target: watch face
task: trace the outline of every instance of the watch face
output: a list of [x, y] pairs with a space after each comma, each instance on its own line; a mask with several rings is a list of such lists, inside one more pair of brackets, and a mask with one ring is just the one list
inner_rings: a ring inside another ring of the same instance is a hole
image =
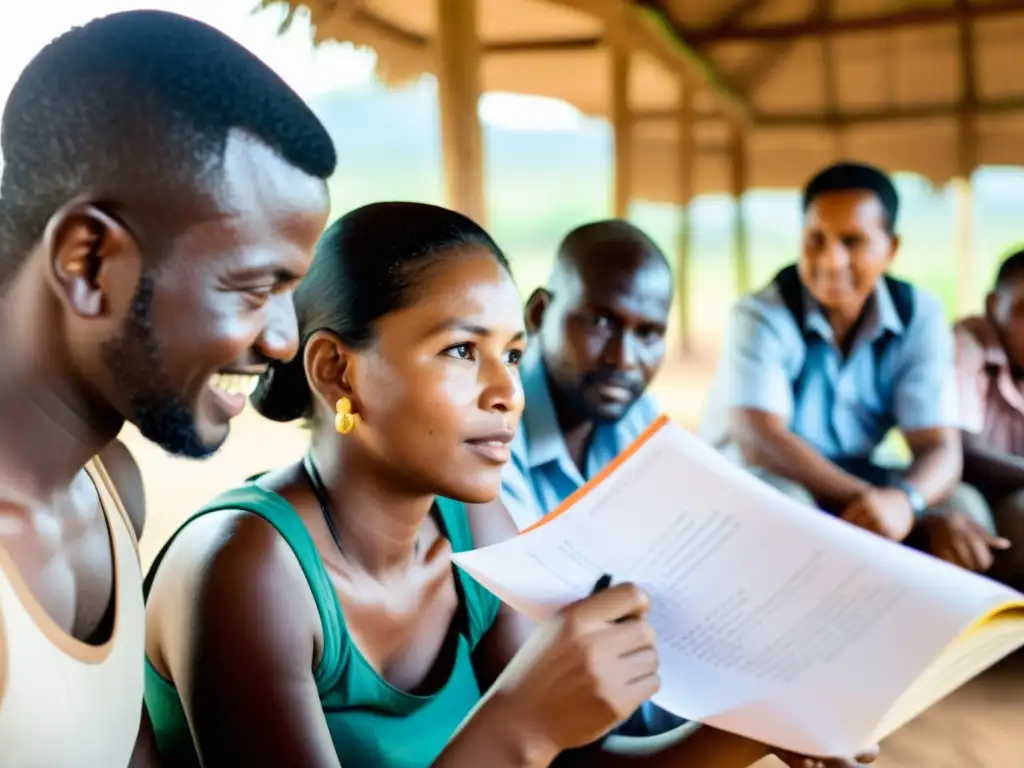
[[905, 484], [904, 489], [908, 496], [910, 504], [913, 510], [918, 513], [924, 511], [926, 507], [926, 501], [917, 490]]

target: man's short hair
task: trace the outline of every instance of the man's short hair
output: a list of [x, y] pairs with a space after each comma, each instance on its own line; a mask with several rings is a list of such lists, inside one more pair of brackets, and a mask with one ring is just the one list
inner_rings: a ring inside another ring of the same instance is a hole
[[578, 269], [586, 258], [590, 250], [595, 246], [613, 243], [634, 243], [644, 248], [644, 255], [663, 261], [668, 267], [668, 261], [664, 254], [654, 241], [640, 228], [623, 219], [607, 219], [584, 224], [570, 231], [559, 245], [556, 255], [556, 268], [560, 265], [564, 268]]
[[1024, 277], [1024, 248], [1011, 253], [1005, 258], [1001, 264], [996, 276], [995, 285], [996, 289], [1006, 287]]
[[0, 189], [0, 285], [16, 271], [54, 213], [77, 196], [87, 194], [94, 202], [127, 208], [140, 184], [170, 190], [199, 186], [220, 169], [230, 131], [240, 130], [268, 146], [289, 164], [314, 177], [327, 179], [337, 164], [333, 144], [322, 124], [297, 94], [257, 57], [222, 32], [198, 21], [172, 13], [144, 10], [113, 14], [71, 30], [52, 41], [29, 63], [12, 90], [4, 111], [0, 139], [4, 161]]
[[802, 210], [806, 213], [808, 209], [821, 195], [833, 192], [862, 191], [874, 194], [882, 204], [885, 215], [885, 227], [890, 234], [894, 232], [899, 208], [899, 200], [897, 191], [890, 177], [883, 171], [873, 166], [859, 163], [845, 162], [832, 165], [817, 173], [806, 185], [803, 194]]

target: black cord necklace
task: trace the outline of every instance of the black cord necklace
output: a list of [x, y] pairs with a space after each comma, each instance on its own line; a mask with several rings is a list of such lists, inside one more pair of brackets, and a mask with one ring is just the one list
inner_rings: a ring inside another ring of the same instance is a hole
[[[306, 453], [302, 463], [303, 469], [312, 491], [318, 502], [324, 521], [339, 552], [344, 553], [344, 549], [341, 543], [333, 518], [329, 496], [320, 474], [312, 458], [311, 453]], [[417, 541], [413, 552], [418, 555], [421, 543]]]
[[302, 465], [309, 484], [318, 502], [325, 523], [338, 550], [345, 554], [330, 510], [329, 498], [319, 473], [312, 459], [311, 453], [307, 453], [303, 460]]

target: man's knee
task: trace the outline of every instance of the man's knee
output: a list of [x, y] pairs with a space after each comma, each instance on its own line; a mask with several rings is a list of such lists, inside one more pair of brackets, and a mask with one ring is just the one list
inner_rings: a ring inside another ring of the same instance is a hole
[[[994, 512], [996, 525], [1002, 535], [1010, 539], [1009, 532], [1014, 531], [1024, 532], [1024, 488], [1009, 495], [998, 503]], [[1005, 529], [1008, 533], [1003, 533], [1001, 529]]]
[[971, 485], [961, 483], [939, 507], [959, 512], [967, 516], [989, 533], [996, 534], [997, 526], [993, 511], [989, 503], [978, 489]]
[[760, 467], [751, 466], [745, 468], [752, 474], [793, 500], [811, 506], [817, 506], [813, 497], [800, 483], [770, 472]]
[[996, 527], [998, 534], [1010, 542], [1010, 549], [997, 555], [994, 571], [997, 577], [1019, 588], [1024, 586], [1024, 489], [1009, 495], [997, 503], [994, 512]]

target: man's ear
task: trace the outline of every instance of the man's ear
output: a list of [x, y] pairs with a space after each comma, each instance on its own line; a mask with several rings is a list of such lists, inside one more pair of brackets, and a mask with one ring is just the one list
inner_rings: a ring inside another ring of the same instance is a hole
[[890, 265], [898, 254], [901, 243], [901, 237], [897, 234], [893, 233], [890, 237], [891, 241], [889, 260]]
[[987, 317], [993, 320], [997, 317], [997, 305], [999, 297], [997, 291], [990, 291], [985, 298], [985, 308]]
[[[134, 238], [122, 223], [96, 206], [88, 203], [73, 203], [57, 212], [49, 221], [43, 235], [42, 246], [49, 259], [49, 276], [60, 300], [74, 313], [83, 317], [99, 317], [109, 310], [108, 302], [112, 272], [118, 272], [118, 279], [129, 279], [133, 291], [141, 273], [141, 254]], [[125, 275], [120, 271], [127, 267], [131, 274]]]
[[553, 298], [552, 295], [546, 288], [540, 287], [532, 292], [525, 305], [524, 320], [528, 334], [534, 334], [538, 332], [542, 324], [544, 316]]

